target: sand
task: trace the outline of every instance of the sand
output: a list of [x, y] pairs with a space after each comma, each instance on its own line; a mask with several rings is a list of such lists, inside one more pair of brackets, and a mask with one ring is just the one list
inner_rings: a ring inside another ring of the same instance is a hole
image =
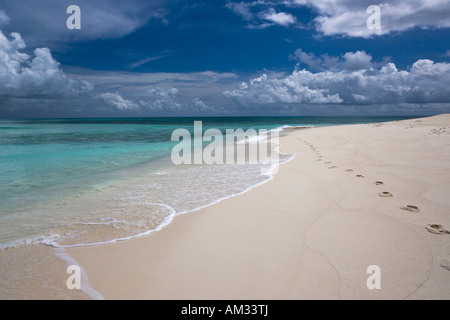
[[[435, 224], [450, 231], [450, 114], [433, 117], [388, 123], [352, 125], [295, 130], [280, 140], [282, 153], [295, 153], [295, 158], [280, 167], [274, 179], [241, 195], [224, 200], [212, 206], [176, 217], [173, 222], [160, 231], [141, 238], [101, 246], [65, 249], [66, 253], [76, 260], [86, 271], [90, 284], [107, 299], [450, 299], [450, 235], [429, 232], [425, 227]], [[380, 269], [380, 289], [369, 289], [367, 268], [374, 265]]]

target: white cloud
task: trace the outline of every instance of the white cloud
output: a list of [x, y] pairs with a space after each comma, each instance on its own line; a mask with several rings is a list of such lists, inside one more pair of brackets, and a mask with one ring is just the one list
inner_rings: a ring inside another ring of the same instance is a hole
[[[277, 12], [274, 7], [275, 6], [283, 3], [269, 2], [258, 0], [259, 1], [245, 2], [229, 2], [224, 6], [236, 14], [242, 17], [246, 21], [250, 21], [246, 28], [258, 29], [262, 29], [278, 25], [286, 27], [297, 23], [296, 18], [292, 14], [284, 12]], [[255, 14], [251, 9], [254, 8]]]
[[214, 111], [214, 108], [211, 107], [207, 105], [199, 98], [194, 98], [192, 102], [192, 111], [199, 112], [205, 112]]
[[68, 78], [59, 67], [59, 63], [53, 59], [49, 48], [39, 48], [34, 50], [34, 59], [27, 54], [21, 52], [26, 46], [19, 33], [11, 33], [11, 41], [0, 30], [0, 94], [9, 97], [55, 96], [56, 95], [74, 95], [90, 91], [92, 87], [91, 83], [81, 80], [76, 80]]
[[372, 66], [372, 56], [368, 55], [365, 51], [358, 51], [354, 52], [348, 52], [343, 56], [344, 60], [343, 66], [345, 70], [353, 70], [370, 69]]
[[[167, 12], [164, 8], [167, 0], [154, 0], [150, 1], [134, 0], [121, 1], [117, 0], [78, 0], [74, 3], [69, 1], [41, 0], [1, 0], [1, 6], [8, 14], [11, 19], [11, 29], [27, 36], [28, 42], [35, 41], [32, 45], [43, 41], [66, 41], [105, 38], [117, 38], [131, 33], [143, 26], [151, 19], [167, 24]], [[66, 20], [69, 16], [65, 11], [70, 4], [77, 4], [81, 9], [81, 29], [75, 32], [64, 27]]]
[[250, 20], [253, 18], [253, 14], [250, 11], [250, 3], [242, 2], [237, 3], [233, 2], [228, 2], [225, 7], [229, 9], [235, 13], [236, 14], [240, 16], [245, 20]]
[[322, 55], [318, 57], [313, 53], [305, 53], [302, 49], [298, 49], [288, 58], [298, 61], [302, 64], [307, 65], [309, 69], [315, 71], [334, 70], [349, 70], [351, 71], [365, 69], [369, 69], [373, 67], [372, 60], [372, 56], [368, 54], [364, 51], [348, 52], [341, 57], [332, 57], [327, 54]]
[[[315, 20], [318, 30], [325, 35], [343, 35], [353, 37], [360, 37], [367, 38], [376, 35], [380, 35], [387, 34], [398, 31], [405, 31], [417, 27], [425, 29], [428, 28], [446, 28], [450, 27], [450, 0], [441, 0], [437, 1], [423, 0], [405, 1], [407, 0], [393, 0], [380, 3], [375, 3], [370, 0], [359, 1], [337, 0], [288, 0], [286, 3], [292, 6], [308, 6], [314, 9], [318, 13], [318, 17]], [[374, 4], [379, 5], [381, 14], [381, 30], [369, 30], [366, 25], [367, 18], [371, 15], [366, 12], [367, 7]]]
[[67, 68], [68, 75], [75, 79], [86, 79], [96, 87], [90, 96], [97, 96], [97, 101], [86, 100], [84, 113], [88, 114], [94, 105], [93, 111], [98, 110], [94, 107], [97, 105], [99, 111], [104, 112], [105, 108], [110, 112], [123, 113], [113, 105], [107, 103], [99, 97], [103, 93], [111, 93], [120, 95], [123, 99], [137, 105], [137, 109], [130, 109], [130, 113], [142, 115], [174, 115], [183, 116], [200, 112], [206, 112], [211, 115], [224, 114], [228, 112], [231, 107], [229, 101], [222, 94], [224, 90], [233, 89], [239, 81], [239, 76], [232, 73], [219, 73], [211, 71], [184, 73], [148, 73], [130, 72], [100, 71], [78, 68]]
[[[341, 0], [304, 0], [260, 1], [229, 3], [225, 6], [251, 23], [247, 27], [254, 28], [264, 28], [276, 25], [288, 26], [293, 25], [298, 26], [297, 20], [290, 12], [277, 12], [279, 7], [283, 5], [283, 9], [291, 7], [310, 7], [317, 16], [314, 20], [317, 31], [327, 36], [340, 35], [367, 38], [378, 35], [385, 35], [393, 32], [404, 31], [417, 27], [425, 29], [430, 28], [450, 28], [450, 0], [415, 0], [411, 1], [401, 0], [394, 0], [377, 3], [370, 0], [355, 1]], [[373, 13], [367, 13], [367, 8], [371, 5], [376, 5], [380, 7], [381, 21], [381, 29], [367, 29], [367, 20]], [[252, 12], [252, 8], [260, 12], [257, 14]]]
[[9, 17], [8, 16], [4, 10], [0, 10], [0, 26], [8, 24], [10, 21]]
[[144, 92], [136, 92], [125, 99], [120, 93], [115, 92], [115, 93], [108, 92], [97, 95], [96, 98], [100, 99], [106, 103], [109, 106], [119, 110], [126, 111], [133, 110], [143, 112], [149, 111], [152, 113], [160, 114], [183, 113], [191, 113], [212, 112], [216, 110], [213, 107], [206, 105], [198, 96], [191, 101], [181, 102], [177, 100], [177, 96], [179, 93], [178, 89], [174, 88], [165, 89], [160, 87], [156, 87]]
[[109, 93], [103, 93], [95, 97], [99, 98], [109, 105], [109, 106], [117, 108], [119, 110], [130, 110], [139, 109], [139, 106], [135, 103], [129, 100], [124, 99], [120, 94], [116, 93], [111, 93], [107, 92]]
[[371, 56], [362, 51], [358, 51], [354, 53], [347, 53], [337, 62], [344, 68], [340, 70], [326, 70], [315, 73], [305, 70], [296, 70], [287, 76], [270, 78], [265, 74], [242, 84], [237, 89], [225, 91], [224, 95], [243, 104], [257, 103], [262, 104], [329, 104], [362, 105], [376, 104], [380, 105], [391, 104], [417, 104], [450, 103], [450, 87], [446, 84], [450, 83], [450, 63], [435, 63], [431, 60], [421, 59], [414, 63], [409, 70], [398, 70], [394, 63], [387, 63], [380, 68], [375, 68], [371, 61]]
[[225, 91], [224, 94], [226, 97], [233, 98], [240, 102], [245, 104], [250, 103], [264, 104], [269, 103], [300, 103], [313, 104], [336, 103], [341, 103], [342, 101], [338, 94], [330, 95], [327, 88], [312, 88], [306, 84], [302, 83], [301, 79], [302, 73], [295, 72], [290, 76], [279, 79], [277, 78], [271, 79], [265, 74], [257, 78], [250, 80], [249, 84], [244, 83], [237, 89], [230, 91]]
[[164, 89], [160, 87], [155, 88], [151, 89], [144, 93], [138, 102], [140, 106], [150, 110], [157, 111], [175, 111], [181, 109], [181, 104], [175, 100], [179, 92], [177, 88]]
[[311, 70], [315, 71], [332, 70], [337, 69], [342, 63], [339, 57], [332, 57], [327, 54], [322, 55], [318, 57], [313, 53], [306, 53], [301, 49], [297, 49], [293, 54], [289, 56], [290, 59], [298, 61], [301, 63], [306, 65]]
[[170, 50], [166, 50], [156, 55], [150, 56], [139, 60], [128, 65], [128, 66], [130, 69], [134, 69], [149, 62], [154, 61], [165, 58], [171, 54], [171, 52]]
[[288, 26], [296, 23], [296, 18], [290, 14], [289, 13], [281, 12], [276, 12], [275, 8], [270, 8], [266, 11], [261, 13], [261, 17], [265, 20], [269, 21], [275, 24], [283, 26]]

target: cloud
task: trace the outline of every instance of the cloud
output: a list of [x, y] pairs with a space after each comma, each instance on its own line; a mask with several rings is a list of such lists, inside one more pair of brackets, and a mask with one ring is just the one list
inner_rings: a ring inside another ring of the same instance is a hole
[[154, 61], [165, 58], [171, 54], [171, 51], [169, 50], [165, 50], [159, 54], [147, 57], [139, 60], [135, 62], [128, 65], [128, 66], [130, 69], [134, 69], [149, 62]]
[[155, 111], [175, 111], [181, 109], [181, 104], [176, 101], [176, 97], [179, 93], [178, 89], [174, 88], [164, 89], [160, 87], [156, 87], [144, 93], [141, 97], [139, 101], [139, 105], [147, 109]]
[[28, 97], [45, 96], [49, 97], [54, 96], [75, 95], [87, 92], [91, 90], [92, 86], [89, 82], [81, 80], [75, 80], [67, 77], [59, 67], [59, 63], [53, 59], [49, 48], [39, 48], [34, 50], [34, 59], [25, 53], [21, 52], [26, 46], [19, 33], [12, 32], [10, 41], [0, 30], [0, 95], [8, 97]]
[[338, 69], [342, 62], [339, 57], [332, 57], [327, 54], [322, 55], [318, 57], [313, 53], [306, 53], [301, 49], [297, 49], [294, 53], [289, 56], [290, 59], [298, 61], [299, 63], [307, 66], [311, 70], [316, 71], [333, 70]]
[[9, 24], [10, 20], [8, 16], [4, 10], [0, 10], [0, 26], [4, 25]]
[[[80, 100], [76, 102], [77, 107], [82, 105], [82, 112], [94, 117], [101, 116], [106, 112], [110, 114], [115, 113], [119, 116], [124, 114], [123, 110], [118, 109], [113, 102], [120, 106], [120, 98], [105, 100], [108, 96], [101, 98], [102, 94], [106, 93], [117, 94], [127, 101], [129, 106], [137, 105], [137, 109], [129, 109], [128, 113], [134, 116], [148, 116], [152, 115], [164, 116], [168, 115], [187, 116], [191, 114], [206, 113], [210, 115], [229, 114], [230, 109], [237, 106], [230, 106], [230, 101], [222, 95], [223, 91], [233, 89], [239, 81], [239, 76], [233, 73], [219, 73], [212, 71], [185, 73], [150, 73], [106, 71], [97, 71], [81, 68], [67, 67], [65, 70], [68, 76], [74, 79], [86, 80], [94, 85], [93, 91], [84, 99], [83, 106]], [[51, 103], [53, 108], [55, 103]]]
[[368, 55], [365, 51], [357, 51], [353, 53], [349, 52], [345, 53], [343, 57], [344, 58], [343, 67], [344, 70], [349, 70], [353, 71], [365, 69], [370, 69], [372, 66], [372, 56]]
[[99, 95], [95, 96], [98, 98], [104, 101], [106, 104], [119, 110], [132, 110], [140, 108], [137, 104], [129, 100], [124, 99], [120, 94], [116, 93], [111, 93], [107, 92], [109, 93], [103, 93]]
[[96, 98], [100, 99], [109, 106], [122, 111], [129, 111], [131, 110], [144, 112], [149, 111], [153, 113], [163, 114], [167, 114], [183, 112], [193, 113], [208, 112], [214, 111], [214, 108], [207, 105], [198, 97], [194, 98], [191, 102], [179, 102], [177, 96], [179, 93], [178, 89], [174, 88], [165, 89], [160, 87], [156, 87], [143, 92], [136, 92], [130, 97], [125, 99], [121, 94], [117, 92], [113, 93], [109, 92], [98, 94]]
[[307, 53], [298, 48], [293, 54], [288, 57], [292, 60], [300, 61], [299, 63], [308, 66], [308, 69], [315, 71], [334, 70], [348, 70], [352, 71], [364, 69], [371, 69], [373, 66], [372, 60], [372, 56], [368, 54], [364, 51], [348, 52], [341, 57], [332, 57], [327, 54], [321, 55], [318, 57], [313, 53]]
[[[125, 87], [129, 87], [138, 89], [142, 91], [146, 89], [150, 89], [162, 83], [167, 83], [188, 86], [189, 88], [198, 87], [200, 88], [205, 87], [205, 83], [211, 85], [217, 83], [218, 87], [223, 85], [224, 82], [233, 82], [238, 78], [237, 74], [228, 72], [220, 73], [212, 71], [195, 72], [187, 73], [167, 73], [161, 72], [149, 73], [133, 72], [111, 71], [95, 71], [83, 68], [67, 68], [71, 77], [87, 79], [88, 81], [93, 83], [98, 87], [108, 88]], [[209, 88], [204, 90], [211, 90]]]
[[[367, 38], [377, 35], [382, 35], [400, 31], [405, 31], [417, 27], [424, 29], [431, 28], [446, 28], [450, 27], [450, 0], [435, 1], [423, 0], [406, 1], [404, 0], [394, 0], [377, 3], [368, 0], [362, 1], [334, 0], [289, 0], [285, 3], [291, 6], [306, 6], [312, 8], [317, 14], [315, 20], [317, 30], [327, 36], [338, 35]], [[375, 4], [380, 7], [381, 19], [381, 30], [369, 30], [366, 25], [367, 19], [370, 15], [366, 11], [369, 6]]]
[[191, 109], [196, 112], [206, 112], [215, 111], [215, 108], [212, 107], [205, 104], [201, 99], [197, 97], [198, 98], [194, 98], [191, 105], [192, 106]]
[[[310, 59], [314, 65], [319, 64], [323, 71], [313, 73], [305, 69], [296, 70], [287, 76], [277, 77], [270, 77], [264, 74], [247, 82], [242, 83], [238, 88], [224, 92], [225, 96], [245, 105], [254, 103], [263, 104], [322, 104], [361, 105], [416, 104], [450, 103], [450, 89], [447, 85], [450, 81], [450, 63], [435, 63], [431, 60], [423, 59], [417, 61], [407, 70], [398, 70], [394, 63], [389, 62], [377, 69], [371, 61], [372, 57], [363, 51], [347, 53], [337, 60], [336, 66], [326, 70], [323, 63], [324, 59], [301, 52], [300, 56], [306, 61]], [[337, 66], [343, 67], [338, 71]]]
[[279, 79], [271, 79], [265, 74], [257, 78], [253, 79], [248, 83], [242, 83], [239, 88], [231, 91], [225, 91], [224, 95], [245, 104], [252, 103], [256, 104], [279, 103], [302, 103], [313, 104], [336, 103], [341, 103], [342, 99], [337, 94], [333, 95], [329, 94], [329, 90], [325, 88], [312, 88], [306, 84], [302, 83], [301, 79], [301, 74], [294, 72], [291, 76]]
[[244, 19], [244, 20], [249, 22], [246, 28], [257, 29], [262, 29], [274, 26], [288, 26], [297, 24], [297, 19], [292, 14], [284, 12], [277, 12], [274, 7], [280, 3], [262, 1], [258, 0], [259, 1], [245, 2], [229, 2], [224, 6], [227, 8]]
[[[161, 23], [167, 23], [167, 11], [164, 7], [167, 1], [163, 0], [154, 0], [150, 1], [132, 0], [123, 1], [119, 0], [78, 0], [74, 3], [69, 0], [38, 0], [2, 0], [1, 5], [11, 19], [11, 30], [17, 31], [26, 37], [28, 42], [34, 41], [38, 43], [42, 41], [73, 41], [122, 37], [133, 32], [151, 20], [157, 21]], [[81, 30], [67, 30], [66, 21], [69, 16], [66, 12], [67, 6], [77, 4], [81, 10]]]
[[[339, 0], [304, 0], [260, 1], [246, 2], [228, 2], [226, 7], [249, 22], [248, 28], [265, 28], [276, 25], [286, 26], [297, 26], [298, 22], [294, 15], [288, 12], [280, 12], [281, 7], [285, 11], [293, 7], [308, 7], [316, 16], [313, 21], [317, 31], [324, 35], [331, 36], [337, 35], [342, 36], [369, 38], [374, 36], [406, 31], [417, 27], [424, 29], [433, 28], [437, 29], [450, 27], [450, 0], [435, 1], [425, 0], [416, 0], [412, 1], [400, 0], [385, 1], [381, 3], [375, 3], [370, 0], [357, 1]], [[381, 29], [367, 29], [367, 19], [373, 14], [366, 11], [370, 5], [376, 5], [380, 7], [381, 21]], [[258, 13], [252, 11], [260, 11]]]
[[288, 26], [296, 23], [296, 18], [290, 14], [288, 13], [282, 12], [278, 12], [278, 14], [274, 8], [270, 8], [266, 11], [261, 13], [261, 15], [262, 19], [266, 20], [278, 25], [284, 26]]
[[240, 16], [245, 20], [249, 20], [253, 19], [253, 13], [250, 12], [250, 3], [244, 2], [234, 3], [236, 2], [228, 2], [225, 7], [229, 9], [235, 13], [236, 14]]

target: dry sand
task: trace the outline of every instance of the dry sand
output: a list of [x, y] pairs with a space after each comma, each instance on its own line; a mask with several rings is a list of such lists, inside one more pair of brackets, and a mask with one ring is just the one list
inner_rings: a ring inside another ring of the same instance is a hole
[[[294, 131], [281, 139], [281, 152], [297, 154], [293, 160], [281, 166], [274, 179], [242, 195], [225, 200], [206, 208], [176, 217], [173, 222], [159, 232], [137, 239], [102, 246], [66, 249], [66, 253], [78, 261], [88, 274], [91, 285], [107, 299], [450, 299], [450, 235], [428, 232], [425, 226], [437, 223], [450, 231], [450, 114], [421, 119], [387, 123], [316, 128]], [[369, 265], [378, 265], [381, 271], [381, 289], [369, 290], [366, 285]]]

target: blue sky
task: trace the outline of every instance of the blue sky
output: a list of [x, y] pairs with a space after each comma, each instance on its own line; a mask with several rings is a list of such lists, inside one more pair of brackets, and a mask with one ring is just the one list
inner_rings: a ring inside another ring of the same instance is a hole
[[[0, 7], [0, 117], [100, 117], [145, 116], [372, 115], [424, 115], [450, 112], [450, 48], [450, 1], [396, 0], [377, 3], [370, 1], [323, 0], [243, 1], [213, 0], [196, 1], [86, 0], [2, 0]], [[81, 30], [69, 30], [66, 26], [67, 6], [77, 4], [81, 10]], [[372, 15], [365, 11], [371, 4], [380, 7], [381, 30], [369, 30], [365, 21]]]

